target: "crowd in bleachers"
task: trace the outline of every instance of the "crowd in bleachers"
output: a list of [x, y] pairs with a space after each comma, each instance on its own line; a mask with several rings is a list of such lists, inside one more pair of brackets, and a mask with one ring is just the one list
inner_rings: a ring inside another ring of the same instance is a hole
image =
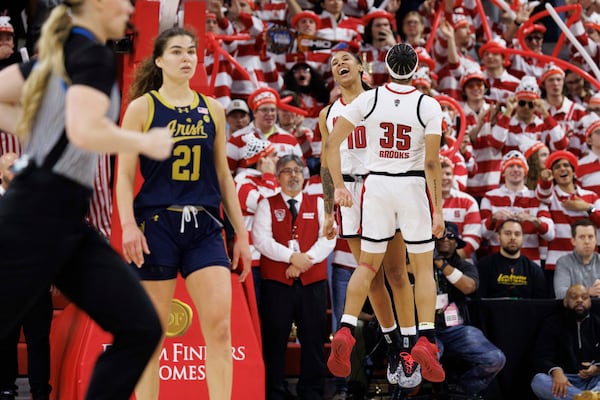
[[[535, 2], [513, 2], [502, 9], [490, 3], [470, 1], [426, 1], [408, 10], [395, 1], [379, 3], [332, 0], [305, 4], [296, 0], [258, 2], [234, 0], [228, 5], [217, 0], [208, 2], [207, 27], [234, 56], [243, 69], [220, 58], [217, 68], [214, 64], [216, 53], [208, 52], [204, 61], [210, 76], [218, 68], [215, 93], [227, 110], [227, 115], [247, 118], [248, 125], [241, 129], [231, 129], [228, 150], [232, 174], [243, 170], [240, 160], [248, 134], [272, 141], [280, 154], [291, 152], [304, 155], [308, 166], [306, 191], [319, 193], [319, 159], [322, 147], [317, 119], [320, 110], [339, 96], [339, 89], [333, 80], [328, 62], [331, 53], [337, 49], [349, 49], [359, 54], [365, 68], [363, 80], [374, 87], [389, 81], [384, 59], [387, 50], [397, 41], [406, 41], [418, 49], [420, 66], [412, 82], [417, 89], [438, 99], [444, 111], [442, 161], [452, 179], [447, 182], [444, 198], [445, 218], [458, 224], [468, 245], [460, 254], [466, 259], [475, 259], [498, 249], [496, 234], [498, 223], [510, 216], [521, 220], [525, 230], [524, 253], [547, 271], [550, 280], [557, 257], [571, 250], [569, 225], [576, 219], [589, 217], [596, 222], [596, 200], [599, 193], [600, 148], [595, 145], [595, 136], [600, 134], [600, 98], [595, 75], [600, 57], [600, 7], [592, 1], [571, 1], [562, 8], [562, 17], [567, 23], [564, 33], [553, 20], [537, 18], [544, 7]], [[549, 155], [562, 150], [568, 152], [575, 179], [565, 194], [556, 179], [540, 179], [542, 171], [553, 169], [546, 161]], [[278, 96], [281, 105], [291, 101], [302, 113], [279, 109], [277, 117], [258, 114], [256, 100], [270, 89], [275, 93], [285, 89], [285, 95]], [[586, 198], [585, 208], [564, 206], [563, 196]], [[514, 184], [508, 164], [522, 169], [523, 178]], [[247, 40], [228, 40], [230, 34], [246, 34]], [[546, 38], [563, 45], [552, 48], [544, 44]], [[229, 105], [247, 101], [243, 108]], [[563, 40], [566, 34], [577, 41]], [[522, 162], [514, 164], [510, 158], [517, 158]], [[495, 214], [499, 209], [507, 214], [500, 216]]]

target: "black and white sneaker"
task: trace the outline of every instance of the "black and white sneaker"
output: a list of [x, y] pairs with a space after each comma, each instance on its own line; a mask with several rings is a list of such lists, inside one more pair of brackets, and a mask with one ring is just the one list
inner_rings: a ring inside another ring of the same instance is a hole
[[399, 362], [397, 372], [397, 382], [400, 387], [409, 389], [417, 386], [421, 383], [422, 379], [421, 371], [421, 367], [413, 358], [410, 353], [406, 352], [401, 352], [399, 355]]
[[389, 351], [387, 354], [387, 368], [386, 373], [387, 379], [390, 384], [398, 384], [398, 368], [400, 360], [400, 353], [396, 351]]

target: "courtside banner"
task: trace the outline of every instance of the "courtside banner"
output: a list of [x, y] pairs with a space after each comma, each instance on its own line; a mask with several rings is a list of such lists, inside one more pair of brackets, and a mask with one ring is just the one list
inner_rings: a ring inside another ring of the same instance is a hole
[[[177, 400], [189, 398], [208, 399], [205, 358], [207, 350], [200, 329], [197, 313], [187, 292], [184, 280], [179, 276], [177, 283], [167, 334], [160, 356], [160, 367], [159, 371], [161, 379], [160, 400]], [[52, 359], [52, 399], [85, 400], [85, 394], [96, 359], [112, 342], [112, 336], [105, 332], [80, 310], [71, 303], [53, 322], [51, 337]], [[245, 294], [237, 274], [231, 274], [232, 292], [232, 336], [233, 388], [232, 399], [265, 399], [264, 367], [259, 340], [256, 334]]]

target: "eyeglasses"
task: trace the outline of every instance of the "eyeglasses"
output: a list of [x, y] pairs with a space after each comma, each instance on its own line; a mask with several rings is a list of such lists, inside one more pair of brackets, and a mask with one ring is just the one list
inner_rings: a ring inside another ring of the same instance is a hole
[[282, 174], [290, 175], [295, 174], [303, 174], [303, 169], [301, 168], [284, 168], [280, 170], [281, 175]]
[[524, 40], [529, 41], [542, 41], [544, 39], [543, 36], [529, 36]]
[[534, 102], [530, 101], [520, 100], [518, 102], [518, 106], [523, 107], [525, 107], [527, 104], [530, 109], [533, 109], [535, 105], [534, 106]]

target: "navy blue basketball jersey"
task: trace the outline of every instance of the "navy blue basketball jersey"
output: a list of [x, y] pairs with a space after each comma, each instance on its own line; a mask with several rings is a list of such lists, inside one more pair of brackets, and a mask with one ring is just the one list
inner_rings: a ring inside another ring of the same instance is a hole
[[220, 206], [221, 198], [215, 167], [213, 150], [216, 133], [216, 128], [211, 109], [206, 98], [202, 95], [195, 92], [194, 100], [189, 106], [179, 107], [168, 104], [156, 90], [145, 94], [150, 107], [148, 120], [144, 129], [146, 131], [153, 127], [168, 127], [172, 133], [174, 143], [171, 157], [163, 161], [156, 161], [140, 155], [140, 168], [144, 182], [134, 202], [134, 207], [137, 215], [150, 209], [165, 208], [172, 205], [200, 205], [213, 210]]

